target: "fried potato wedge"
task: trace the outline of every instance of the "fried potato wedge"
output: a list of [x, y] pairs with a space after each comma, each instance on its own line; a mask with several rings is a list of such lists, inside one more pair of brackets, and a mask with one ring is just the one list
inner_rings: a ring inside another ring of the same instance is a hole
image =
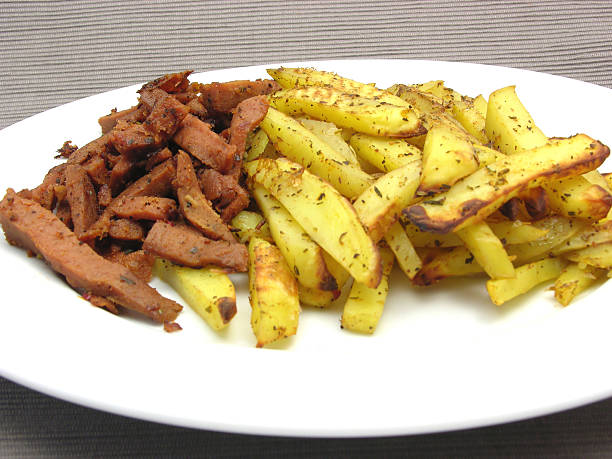
[[511, 278], [515, 276], [515, 272], [513, 264], [510, 258], [506, 252], [501, 241], [493, 232], [489, 225], [485, 222], [481, 221], [461, 229], [456, 232], [473, 255], [475, 259], [478, 263], [491, 278], [498, 279]]
[[353, 165], [317, 136], [303, 126], [296, 120], [270, 107], [260, 126], [266, 133], [278, 152], [293, 161], [307, 167], [309, 171], [329, 182], [346, 197], [353, 198], [357, 196], [370, 186], [374, 179], [357, 167]]
[[588, 220], [597, 221], [607, 216], [612, 206], [612, 194], [604, 188], [599, 185], [592, 183], [583, 176], [574, 176], [542, 185], [547, 192], [548, 199], [550, 207], [558, 214], [570, 217], [582, 218]]
[[257, 159], [265, 154], [266, 148], [269, 144], [269, 140], [265, 132], [261, 129], [257, 129], [256, 131], [249, 134], [247, 138], [245, 149], [245, 161], [251, 161]]
[[251, 237], [256, 236], [272, 242], [272, 236], [271, 236], [268, 224], [261, 214], [250, 211], [244, 210], [240, 212], [232, 219], [231, 224], [235, 234], [241, 243], [248, 243]]
[[264, 187], [285, 207], [315, 242], [333, 257], [358, 281], [375, 288], [380, 281], [382, 269], [378, 249], [364, 229], [352, 205], [329, 184], [307, 171], [300, 165], [285, 159], [272, 160], [263, 159], [245, 164], [245, 167], [250, 178]]
[[476, 171], [479, 167], [472, 144], [462, 136], [456, 135], [454, 131], [443, 125], [439, 125], [431, 128], [427, 134], [423, 149], [423, 172], [419, 192], [437, 192], [448, 188], [462, 178]]
[[356, 212], [371, 239], [375, 242], [380, 241], [387, 232], [391, 225], [397, 221], [400, 212], [415, 199], [415, 195], [421, 176], [421, 166], [420, 161], [415, 161], [390, 172], [381, 177], [358, 197], [353, 204]]
[[396, 221], [389, 229], [385, 235], [385, 240], [389, 247], [392, 251], [401, 269], [409, 279], [413, 279], [414, 277], [422, 267], [422, 262], [411, 241], [401, 224]]
[[538, 147], [546, 143], [548, 139], [536, 125], [531, 116], [518, 97], [515, 90], [515, 86], [508, 86], [492, 93], [489, 97], [485, 127], [486, 135], [495, 148], [508, 155], [512, 155], [520, 152]]
[[306, 287], [298, 283], [298, 291], [300, 303], [303, 305], [318, 308], [327, 308], [333, 305], [335, 300], [340, 296], [341, 292], [340, 290], [328, 291]]
[[454, 117], [464, 128], [468, 132], [483, 144], [488, 142], [485, 132], [486, 102], [481, 95], [478, 103], [485, 102], [484, 111], [481, 104], [479, 107], [473, 98], [464, 96], [450, 88], [446, 87], [443, 82], [439, 80], [417, 85], [417, 89], [435, 95], [443, 100], [445, 105], [451, 112]]
[[[490, 222], [488, 223], [493, 232], [501, 241], [503, 245], [510, 244], [520, 244], [530, 242], [542, 238], [548, 233], [547, 229], [534, 225], [529, 222], [517, 221], [510, 221]], [[410, 240], [415, 247], [440, 248], [454, 247], [463, 245], [463, 241], [454, 233], [439, 234], [426, 232], [423, 231], [411, 223], [406, 223], [405, 230]]]
[[451, 249], [442, 250], [438, 253], [425, 257], [421, 257], [423, 260], [423, 266], [413, 279], [413, 285], [428, 286], [434, 284], [447, 277], [466, 276], [483, 273], [483, 269], [478, 263], [475, 258], [465, 246], [459, 246]]
[[321, 247], [313, 241], [299, 224], [276, 198], [270, 195], [268, 191], [260, 185], [254, 184], [251, 191], [269, 226], [270, 233], [276, 245], [283, 255], [289, 267], [294, 274], [298, 282], [308, 288], [330, 291], [334, 291], [338, 289], [336, 281], [327, 268]]
[[172, 287], [190, 307], [208, 323], [211, 328], [218, 331], [227, 327], [237, 311], [235, 289], [233, 284], [223, 269], [216, 267], [208, 267], [197, 269], [179, 266], [158, 257], [154, 264], [153, 270], [154, 274]]
[[348, 94], [354, 94], [366, 98], [372, 99], [389, 104], [401, 106], [407, 106], [407, 104], [401, 99], [384, 90], [378, 89], [373, 85], [363, 83], [343, 77], [335, 73], [318, 70], [311, 68], [287, 68], [283, 67], [276, 69], [268, 69], [267, 72], [284, 89], [290, 89], [302, 87], [329, 87]]
[[389, 172], [416, 160], [420, 160], [422, 156], [421, 150], [402, 139], [394, 139], [382, 137], [372, 136], [360, 133], [356, 133], [350, 137], [350, 144], [361, 159], [383, 172]]
[[444, 233], [462, 228], [476, 221], [482, 220], [523, 189], [537, 186], [549, 179], [578, 175], [598, 167], [609, 156], [609, 148], [584, 134], [580, 134], [566, 139], [554, 139], [543, 146], [507, 157], [478, 170], [457, 183], [447, 191], [422, 202], [411, 206], [403, 211], [406, 217], [420, 228], [430, 232]]
[[330, 146], [335, 151], [341, 155], [344, 159], [357, 168], [361, 168], [361, 165], [355, 152], [343, 138], [341, 129], [332, 123], [316, 120], [304, 118], [299, 118], [298, 121], [305, 127]]
[[327, 267], [330, 272], [335, 279], [339, 290], [341, 290], [351, 277], [348, 271], [329, 254], [323, 250], [323, 255]]
[[342, 328], [356, 332], [371, 334], [374, 332], [382, 314], [389, 288], [388, 279], [393, 267], [394, 259], [393, 253], [387, 248], [380, 248], [383, 267], [383, 273], [381, 281], [376, 288], [369, 287], [359, 282], [354, 282], [344, 306], [341, 322]]
[[588, 227], [585, 223], [578, 220], [573, 220], [558, 216], [553, 216], [533, 223], [533, 225], [547, 231], [546, 235], [538, 239], [525, 243], [509, 245], [506, 248], [507, 253], [514, 257], [514, 263], [519, 265], [545, 257], [553, 254], [560, 248], [565, 246], [567, 241], [584, 231]]
[[608, 269], [612, 268], [612, 243], [606, 243], [589, 247], [573, 252], [562, 255], [569, 260], [578, 263], [600, 268]]
[[580, 229], [571, 237], [567, 239], [561, 244], [556, 245], [551, 251], [551, 255], [559, 255], [563, 253], [584, 249], [585, 248], [612, 242], [612, 226], [609, 222], [604, 224], [597, 224], [590, 226], [584, 226]]
[[516, 268], [516, 277], [509, 279], [492, 279], [486, 282], [486, 287], [492, 302], [497, 305], [500, 305], [518, 296], [527, 292], [536, 286], [542, 283], [556, 278], [560, 275], [565, 263], [564, 261], [558, 258], [548, 258], [530, 263]]
[[262, 347], [273, 342], [296, 334], [298, 326], [300, 308], [297, 283], [292, 274], [281, 253], [275, 246], [264, 240], [254, 237], [249, 241], [249, 291], [252, 310], [251, 315], [251, 326], [257, 341], [257, 347]]
[[427, 131], [422, 124], [418, 113], [410, 107], [391, 104], [353, 94], [345, 93], [330, 87], [319, 87], [313, 86], [309, 87], [282, 90], [269, 96], [271, 106], [288, 115], [296, 115], [305, 114], [313, 118], [334, 123], [338, 126], [373, 135], [389, 137], [409, 137], [423, 134]]
[[583, 266], [577, 263], [569, 263], [563, 270], [556, 280], [553, 288], [555, 297], [562, 306], [568, 306], [575, 297], [599, 280], [605, 277], [606, 272], [605, 270], [586, 265]]

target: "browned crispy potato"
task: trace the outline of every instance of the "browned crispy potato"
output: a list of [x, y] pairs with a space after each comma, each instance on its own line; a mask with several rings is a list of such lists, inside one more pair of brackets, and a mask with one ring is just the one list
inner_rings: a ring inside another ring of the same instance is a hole
[[609, 156], [609, 148], [597, 141], [583, 134], [565, 139], [555, 139], [543, 146], [510, 156], [480, 169], [456, 184], [448, 190], [422, 202], [411, 206], [403, 211], [404, 215], [420, 228], [431, 232], [444, 233], [458, 229], [485, 218], [520, 191], [528, 187], [534, 187], [552, 178], [561, 178], [580, 174], [597, 168]]
[[293, 335], [297, 332], [300, 309], [297, 283], [278, 248], [263, 239], [253, 237], [249, 243], [249, 284], [250, 302], [252, 307], [251, 320], [251, 325], [257, 341], [258, 348], [278, 340]]

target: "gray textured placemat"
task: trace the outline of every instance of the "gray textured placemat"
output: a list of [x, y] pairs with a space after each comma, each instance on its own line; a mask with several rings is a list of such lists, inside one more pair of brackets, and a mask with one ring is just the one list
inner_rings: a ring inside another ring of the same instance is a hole
[[585, 2], [557, 1], [351, 1], [214, 1], [200, 2], [178, 1], [118, 2], [108, 1], [87, 1], [0, 2], [1, 45], [0, 74], [0, 128], [51, 107], [85, 96], [147, 80], [169, 71], [192, 68], [196, 71], [293, 60], [366, 57], [431, 59], [482, 63], [524, 68], [552, 73], [612, 87], [612, 4], [609, 0]]
[[[293, 60], [370, 57], [429, 59], [486, 63], [542, 71], [612, 87], [612, 1], [529, 1], [499, 2], [477, 1], [223, 1], [196, 2], [167, 0], [146, 2], [80, 1], [0, 2], [0, 128], [49, 108], [106, 90], [144, 81], [169, 71], [193, 67], [196, 71]], [[71, 405], [36, 393], [0, 378], [0, 457], [164, 456], [203, 457], [346, 457], [467, 456], [609, 457], [612, 453], [612, 400], [605, 401], [572, 411], [520, 423], [452, 433], [388, 439], [336, 440], [303, 440], [253, 437], [195, 431], [128, 419]]]

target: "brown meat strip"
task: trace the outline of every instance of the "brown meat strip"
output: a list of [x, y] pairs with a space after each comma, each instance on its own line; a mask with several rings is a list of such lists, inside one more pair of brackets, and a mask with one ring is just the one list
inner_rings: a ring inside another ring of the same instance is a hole
[[145, 165], [145, 169], [148, 171], [152, 170], [155, 166], [163, 162], [172, 157], [172, 152], [166, 147], [165, 147], [153, 153], [152, 153], [146, 161]]
[[225, 222], [230, 222], [232, 218], [249, 205], [249, 196], [246, 190], [231, 176], [227, 175], [223, 175], [212, 169], [203, 169], [199, 174], [200, 184], [205, 196], [214, 203], [215, 207], [221, 214], [221, 219]]
[[98, 189], [98, 202], [99, 206], [103, 207], [107, 207], [112, 201], [112, 194], [108, 185], [104, 184]]
[[114, 239], [124, 241], [143, 241], [145, 237], [145, 231], [142, 225], [138, 222], [127, 219], [117, 219], [115, 220], [110, 220], [108, 235]]
[[153, 109], [143, 123], [148, 130], [153, 133], [157, 144], [163, 144], [176, 132], [183, 120], [189, 113], [189, 108], [182, 104], [173, 96], [158, 89], [154, 89], [153, 93], [157, 100]]
[[194, 70], [187, 70], [182, 72], [167, 74], [152, 81], [145, 84], [138, 92], [140, 93], [158, 88], [168, 93], [179, 93], [187, 91], [189, 84], [188, 77]]
[[90, 158], [100, 156], [105, 157], [112, 148], [111, 139], [111, 134], [107, 133], [83, 146], [70, 155], [67, 161], [70, 164], [82, 164]]
[[209, 125], [192, 115], [187, 115], [173, 139], [180, 147], [194, 156], [205, 164], [221, 172], [226, 172], [231, 168], [233, 164], [236, 147], [228, 144], [218, 135], [210, 129]]
[[[142, 177], [127, 187], [116, 199], [120, 199], [133, 196], [166, 196], [172, 189], [172, 182], [176, 175], [176, 168], [173, 161], [170, 159], [154, 168], [150, 173]], [[112, 203], [105, 210], [96, 222], [80, 239], [84, 241], [88, 241], [97, 238], [101, 239], [107, 235], [109, 230], [111, 219], [113, 213], [110, 207]]]
[[75, 164], [71, 164], [66, 167], [65, 173], [67, 194], [66, 198], [69, 204], [70, 208], [74, 231], [77, 237], [81, 237], [92, 224], [97, 221], [99, 212], [97, 197], [94, 187], [87, 173], [83, 167]]
[[95, 185], [100, 186], [104, 185], [109, 183], [109, 172], [106, 167], [106, 163], [104, 158], [100, 156], [96, 156], [89, 159], [82, 163], [82, 166], [85, 170]]
[[259, 125], [266, 115], [269, 107], [269, 102], [265, 96], [257, 96], [242, 101], [235, 109], [230, 126], [230, 145], [234, 145], [236, 149], [233, 166], [227, 175], [232, 176], [237, 182], [240, 178], [242, 163], [246, 145], [247, 135]]
[[63, 163], [50, 169], [44, 177], [42, 184], [32, 190], [32, 200], [38, 203], [45, 208], [49, 210], [53, 209], [56, 202], [56, 198], [54, 190], [55, 186], [62, 184], [64, 181], [64, 175], [67, 164]]
[[154, 135], [142, 124], [119, 121], [110, 133], [113, 146], [121, 155], [131, 161], [135, 161], [142, 158], [146, 153], [160, 147], [156, 143]]
[[120, 160], [114, 165], [110, 173], [109, 182], [110, 189], [113, 196], [117, 196], [124, 187], [126, 183], [130, 180], [134, 168], [133, 164], [135, 164], [124, 156], [122, 156]]
[[207, 265], [215, 265], [239, 272], [245, 272], [247, 268], [247, 251], [245, 245], [223, 241], [215, 241], [204, 237], [196, 230], [185, 225], [174, 225], [159, 221], [153, 225], [143, 244], [143, 249], [147, 252], [166, 259], [180, 265], [197, 268], [203, 267]]
[[42, 256], [53, 269], [62, 274], [73, 288], [83, 295], [90, 294], [106, 298], [129, 309], [142, 313], [161, 323], [174, 320], [182, 308], [179, 304], [162, 296], [154, 289], [141, 280], [125, 267], [107, 260], [100, 256], [86, 244], [82, 244], [75, 235], [52, 213], [35, 202], [21, 198], [10, 188], [0, 204], [0, 218], [7, 240], [12, 244]]
[[118, 263], [126, 267], [142, 280], [146, 282], [150, 281], [152, 277], [152, 270], [155, 259], [152, 255], [146, 254], [143, 250], [127, 251], [117, 244], [112, 244], [109, 248], [107, 252], [103, 254], [104, 258], [116, 263]]
[[153, 196], [133, 196], [122, 198], [114, 201], [110, 207], [114, 214], [122, 218], [130, 218], [136, 220], [169, 220], [175, 218], [177, 214], [177, 207], [176, 202], [172, 199]]
[[234, 237], [220, 217], [212, 208], [210, 203], [202, 193], [201, 189], [190, 158], [185, 152], [181, 151], [177, 154], [177, 174], [175, 182], [176, 192], [178, 199], [181, 212], [185, 217], [189, 221], [205, 235], [210, 238], [216, 240], [221, 239], [231, 242], [236, 242]]
[[240, 103], [249, 98], [260, 95], [266, 95], [275, 92], [281, 88], [275, 81], [265, 79], [252, 81], [244, 80], [240, 80], [222, 83], [213, 83], [199, 86], [200, 96], [202, 102], [209, 112], [229, 113]]
[[120, 119], [127, 122], [142, 122], [148, 115], [148, 110], [142, 105], [137, 105], [125, 110], [119, 111], [113, 111], [109, 114], [99, 118], [98, 122], [101, 127], [103, 135], [111, 131]]
[[56, 217], [65, 224], [68, 228], [73, 229], [73, 225], [71, 215], [71, 211], [70, 206], [67, 200], [63, 200], [58, 203], [55, 211]]
[[153, 89], [148, 93], [154, 102], [153, 108], [142, 124], [119, 121], [110, 133], [112, 143], [115, 149], [123, 155], [133, 161], [141, 159], [145, 153], [150, 152], [163, 146], [174, 134], [189, 111], [188, 107], [180, 103], [171, 95], [159, 89]]

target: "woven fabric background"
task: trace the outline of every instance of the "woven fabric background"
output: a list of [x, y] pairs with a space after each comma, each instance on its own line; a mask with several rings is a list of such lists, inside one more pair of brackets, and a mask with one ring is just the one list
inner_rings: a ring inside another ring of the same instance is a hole
[[36, 113], [81, 97], [144, 81], [169, 71], [191, 68], [196, 71], [294, 60], [365, 57], [430, 59], [484, 63], [543, 71], [612, 87], [612, 5], [610, 1], [427, 1], [278, 1], [214, 0], [202, 2], [192, 1], [154, 0], [145, 2], [89, 1], [0, 2], [1, 45], [0, 74], [0, 128]]
[[[146, 2], [69, 0], [63, 1], [0, 1], [0, 129], [36, 113], [88, 95], [144, 81], [167, 72], [191, 68], [197, 71], [295, 60], [368, 57], [429, 59], [485, 63], [541, 71], [578, 79], [612, 88], [612, 1], [391, 1], [354, 0], [278, 1], [217, 0], [203, 1], [154, 0]], [[322, 457], [612, 457], [612, 399], [563, 413], [506, 425], [443, 434], [383, 439], [332, 440], [268, 438], [216, 433], [171, 427], [107, 414], [47, 397], [0, 378], [0, 457], [163, 457], [262, 457], [285, 458]]]

